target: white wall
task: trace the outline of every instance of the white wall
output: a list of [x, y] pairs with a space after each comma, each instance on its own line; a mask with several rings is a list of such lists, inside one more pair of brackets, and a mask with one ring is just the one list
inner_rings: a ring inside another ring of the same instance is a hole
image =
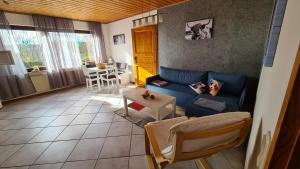
[[[133, 20], [141, 17], [143, 15], [137, 15], [132, 17], [113, 22], [108, 24], [109, 34], [110, 51], [110, 55], [108, 56], [112, 56], [116, 62], [124, 62], [131, 66], [133, 69], [133, 60], [132, 41], [131, 30], [133, 27], [132, 19]], [[125, 34], [125, 44], [118, 45], [114, 45], [113, 40], [113, 35], [117, 35], [118, 34]], [[150, 15], [156, 14], [158, 12], [155, 10], [150, 12], [150, 14]], [[149, 14], [149, 13], [144, 13], [143, 16], [148, 16]], [[134, 81], [133, 75], [130, 80]]]
[[[247, 169], [252, 169], [256, 168], [255, 166], [257, 155], [257, 144], [261, 143], [256, 143], [257, 137], [260, 137], [270, 131], [272, 138], [274, 133], [277, 122], [281, 108], [287, 88], [288, 83], [291, 75], [292, 68], [294, 63], [300, 40], [300, 19], [299, 21], [300, 13], [300, 0], [289, 0], [287, 6], [283, 23], [280, 36], [276, 53], [273, 67], [263, 67], [261, 73], [260, 80], [258, 88], [255, 108], [254, 113], [252, 130], [249, 141], [248, 146], [246, 162], [245, 167]], [[259, 123], [262, 118], [261, 134], [257, 136], [259, 128]]]

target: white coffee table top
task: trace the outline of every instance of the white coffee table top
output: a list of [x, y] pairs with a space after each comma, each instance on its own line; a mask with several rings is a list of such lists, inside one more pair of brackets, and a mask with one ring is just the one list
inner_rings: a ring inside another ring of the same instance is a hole
[[123, 96], [144, 106], [156, 110], [169, 104], [176, 99], [175, 97], [162, 94], [155, 92], [150, 91], [150, 94], [152, 94], [156, 97], [155, 98], [150, 100], [144, 99], [142, 95], [144, 94], [146, 89], [144, 88], [140, 88], [136, 87], [138, 88], [131, 89], [123, 92]]

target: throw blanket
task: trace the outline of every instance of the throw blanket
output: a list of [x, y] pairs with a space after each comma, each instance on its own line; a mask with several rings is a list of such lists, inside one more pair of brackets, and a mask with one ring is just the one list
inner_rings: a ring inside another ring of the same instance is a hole
[[226, 107], [226, 106], [225, 102], [221, 102], [213, 100], [202, 98], [200, 98], [194, 102], [194, 104], [199, 106], [213, 110], [220, 112], [222, 112]]

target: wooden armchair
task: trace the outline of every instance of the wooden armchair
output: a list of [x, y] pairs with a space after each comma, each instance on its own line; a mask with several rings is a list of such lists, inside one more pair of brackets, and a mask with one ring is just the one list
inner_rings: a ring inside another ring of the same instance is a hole
[[[146, 156], [149, 169], [153, 169], [157, 168], [162, 169], [167, 165], [175, 162], [189, 160], [198, 159], [203, 168], [208, 169], [210, 168], [205, 159], [206, 157], [224, 150], [240, 146], [247, 138], [251, 124], [251, 120], [250, 113], [246, 112], [231, 112], [229, 113], [223, 113], [215, 115], [197, 118], [188, 119], [187, 117], [183, 117], [148, 123], [145, 127], [145, 140]], [[151, 153], [150, 146], [152, 146], [153, 154]]]

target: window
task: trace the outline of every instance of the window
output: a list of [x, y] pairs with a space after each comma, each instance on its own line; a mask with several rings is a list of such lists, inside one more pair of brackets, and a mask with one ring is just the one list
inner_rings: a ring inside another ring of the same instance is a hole
[[26, 68], [30, 68], [44, 66], [43, 54], [43, 50], [42, 45], [39, 41], [38, 38], [38, 34], [40, 34], [41, 33], [36, 31], [18, 30], [12, 30], [15, 41], [20, 53], [21, 58]]
[[92, 35], [90, 34], [76, 33], [76, 39], [80, 54], [82, 62], [95, 61], [95, 47]]

